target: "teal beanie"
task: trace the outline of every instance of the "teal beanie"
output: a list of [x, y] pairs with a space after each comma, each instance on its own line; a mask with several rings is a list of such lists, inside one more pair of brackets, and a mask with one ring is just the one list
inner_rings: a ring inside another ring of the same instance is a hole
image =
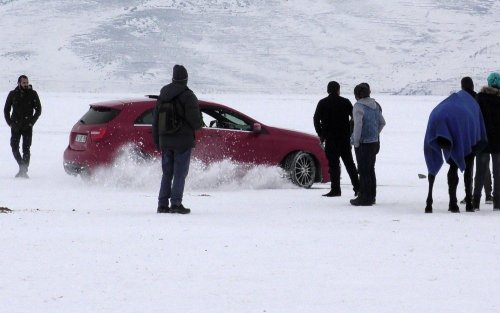
[[493, 87], [500, 88], [500, 74], [495, 72], [494, 72], [490, 74], [487, 79], [488, 85], [489, 87]]

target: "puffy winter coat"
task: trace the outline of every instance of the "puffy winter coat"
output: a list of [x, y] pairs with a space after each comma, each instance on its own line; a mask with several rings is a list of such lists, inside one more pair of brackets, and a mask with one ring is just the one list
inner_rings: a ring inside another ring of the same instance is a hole
[[7, 97], [4, 109], [4, 114], [7, 124], [14, 130], [19, 130], [28, 127], [32, 127], [36, 122], [41, 114], [41, 104], [37, 92], [31, 89], [24, 90], [17, 86], [14, 90], [10, 91]]
[[488, 144], [485, 152], [496, 153], [500, 153], [500, 89], [491, 87], [484, 86], [481, 90], [477, 95], [476, 99], [479, 104], [483, 116], [487, 134], [488, 140]]

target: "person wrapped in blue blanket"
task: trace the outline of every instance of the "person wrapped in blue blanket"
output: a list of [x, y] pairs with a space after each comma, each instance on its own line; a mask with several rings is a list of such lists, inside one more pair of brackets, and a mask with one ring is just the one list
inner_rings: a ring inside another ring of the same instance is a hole
[[[424, 154], [428, 172], [429, 190], [425, 209], [425, 213], [432, 213], [432, 191], [435, 177], [441, 168], [445, 160], [450, 166], [448, 173], [449, 197], [449, 212], [459, 213], [459, 208], [457, 203], [456, 192], [458, 181], [458, 170], [467, 171], [464, 176], [465, 180], [470, 180], [472, 176], [468, 171], [472, 171], [475, 154], [486, 147], [487, 139], [485, 125], [481, 111], [474, 98], [466, 91], [462, 90], [452, 94], [436, 106], [430, 114], [424, 140]], [[474, 212], [472, 204], [472, 181], [465, 181], [466, 201], [466, 212]]]

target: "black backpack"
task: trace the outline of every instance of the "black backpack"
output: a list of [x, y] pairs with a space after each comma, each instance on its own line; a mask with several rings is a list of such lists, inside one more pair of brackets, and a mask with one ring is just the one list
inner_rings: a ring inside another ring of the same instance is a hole
[[175, 134], [180, 130], [184, 123], [184, 118], [180, 115], [177, 98], [172, 100], [168, 102], [163, 102], [159, 103], [158, 110], [158, 126], [159, 134], [164, 135]]

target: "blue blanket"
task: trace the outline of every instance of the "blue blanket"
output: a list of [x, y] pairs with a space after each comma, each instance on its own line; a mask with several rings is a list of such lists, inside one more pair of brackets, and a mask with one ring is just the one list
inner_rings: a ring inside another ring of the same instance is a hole
[[[474, 98], [466, 92], [462, 90], [451, 95], [436, 106], [431, 113], [429, 117], [424, 143], [424, 154], [429, 174], [436, 175], [439, 171], [443, 164], [443, 157], [449, 163], [451, 158], [463, 173], [465, 169], [465, 157], [474, 151], [472, 149], [480, 149], [487, 141], [485, 126], [480, 108]], [[446, 139], [451, 145], [443, 148], [438, 143], [438, 137]]]

